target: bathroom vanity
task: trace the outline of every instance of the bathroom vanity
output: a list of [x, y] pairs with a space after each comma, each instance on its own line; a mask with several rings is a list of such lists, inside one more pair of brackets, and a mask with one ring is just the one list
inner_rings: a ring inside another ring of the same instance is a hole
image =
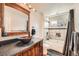
[[43, 46], [43, 42], [44, 41], [40, 40], [35, 42], [33, 41], [34, 42], [22, 51], [17, 53], [16, 52], [16, 56], [43, 56], [43, 48], [42, 44]]
[[[0, 4], [0, 26], [1, 32], [0, 30], [1, 35], [0, 40], [0, 56], [43, 56], [43, 43], [41, 42], [43, 42], [42, 38], [39, 37], [39, 38], [34, 37], [36, 38], [31, 38], [30, 31], [31, 30], [30, 27], [30, 11], [29, 11], [21, 6], [15, 3], [4, 3], [6, 4], [2, 3], [4, 4]], [[25, 36], [31, 39], [28, 40], [27, 38], [23, 39], [26, 41], [22, 41], [24, 40], [21, 38], [25, 37]], [[23, 43], [23, 42], [27, 41], [29, 42], [27, 43]]]
[[[35, 39], [31, 39], [31, 41], [29, 43], [21, 45], [17, 45], [23, 43], [15, 39], [13, 39], [13, 42], [11, 42], [7, 44], [1, 46], [0, 49], [0, 56], [43, 56], [43, 42], [42, 44], [43, 40], [40, 38], [41, 39], [37, 38], [33, 38]], [[16, 41], [14, 41], [14, 40], [15, 40]], [[6, 40], [6, 42], [7, 42], [7, 41]]]

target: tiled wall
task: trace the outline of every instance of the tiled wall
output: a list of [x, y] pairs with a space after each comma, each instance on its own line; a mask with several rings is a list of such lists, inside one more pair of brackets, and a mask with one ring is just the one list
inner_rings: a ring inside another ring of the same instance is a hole
[[48, 32], [51, 39], [59, 39], [57, 40], [61, 39], [59, 40], [65, 40], [66, 36], [66, 33], [67, 29], [50, 29], [49, 32]]
[[[49, 36], [49, 40], [46, 40], [46, 44], [50, 45], [46, 48], [48, 49], [52, 49], [59, 52], [63, 53], [64, 43], [65, 45], [66, 33], [67, 29], [50, 29], [49, 32], [48, 31], [50, 38]], [[57, 33], [57, 34], [56, 35], [56, 33]]]

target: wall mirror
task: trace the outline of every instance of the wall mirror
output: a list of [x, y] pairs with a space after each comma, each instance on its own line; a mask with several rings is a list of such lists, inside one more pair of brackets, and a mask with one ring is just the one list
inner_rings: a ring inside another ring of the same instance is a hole
[[2, 32], [3, 36], [12, 35], [17, 35], [27, 33], [29, 33], [29, 14], [30, 12], [29, 11], [14, 3], [5, 3], [4, 6], [4, 13], [3, 26], [3, 34]]
[[63, 12], [65, 13], [58, 14], [54, 16], [50, 16], [49, 18], [50, 22], [50, 27], [62, 27], [67, 28], [68, 21], [69, 17], [69, 12]]

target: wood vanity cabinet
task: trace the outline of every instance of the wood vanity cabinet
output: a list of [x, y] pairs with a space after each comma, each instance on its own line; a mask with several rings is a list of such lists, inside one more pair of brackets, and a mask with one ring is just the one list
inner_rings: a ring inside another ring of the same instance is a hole
[[39, 42], [27, 49], [23, 50], [23, 51], [16, 54], [16, 56], [43, 56], [43, 41], [41, 41]]

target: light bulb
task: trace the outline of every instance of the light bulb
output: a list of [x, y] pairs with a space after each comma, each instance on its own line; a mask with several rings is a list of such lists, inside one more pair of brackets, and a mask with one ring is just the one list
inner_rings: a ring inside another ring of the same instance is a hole
[[28, 4], [28, 6], [31, 10], [32, 7], [31, 4]]
[[26, 6], [26, 3], [22, 3], [25, 4]]
[[33, 8], [32, 11], [35, 11], [35, 8]]

